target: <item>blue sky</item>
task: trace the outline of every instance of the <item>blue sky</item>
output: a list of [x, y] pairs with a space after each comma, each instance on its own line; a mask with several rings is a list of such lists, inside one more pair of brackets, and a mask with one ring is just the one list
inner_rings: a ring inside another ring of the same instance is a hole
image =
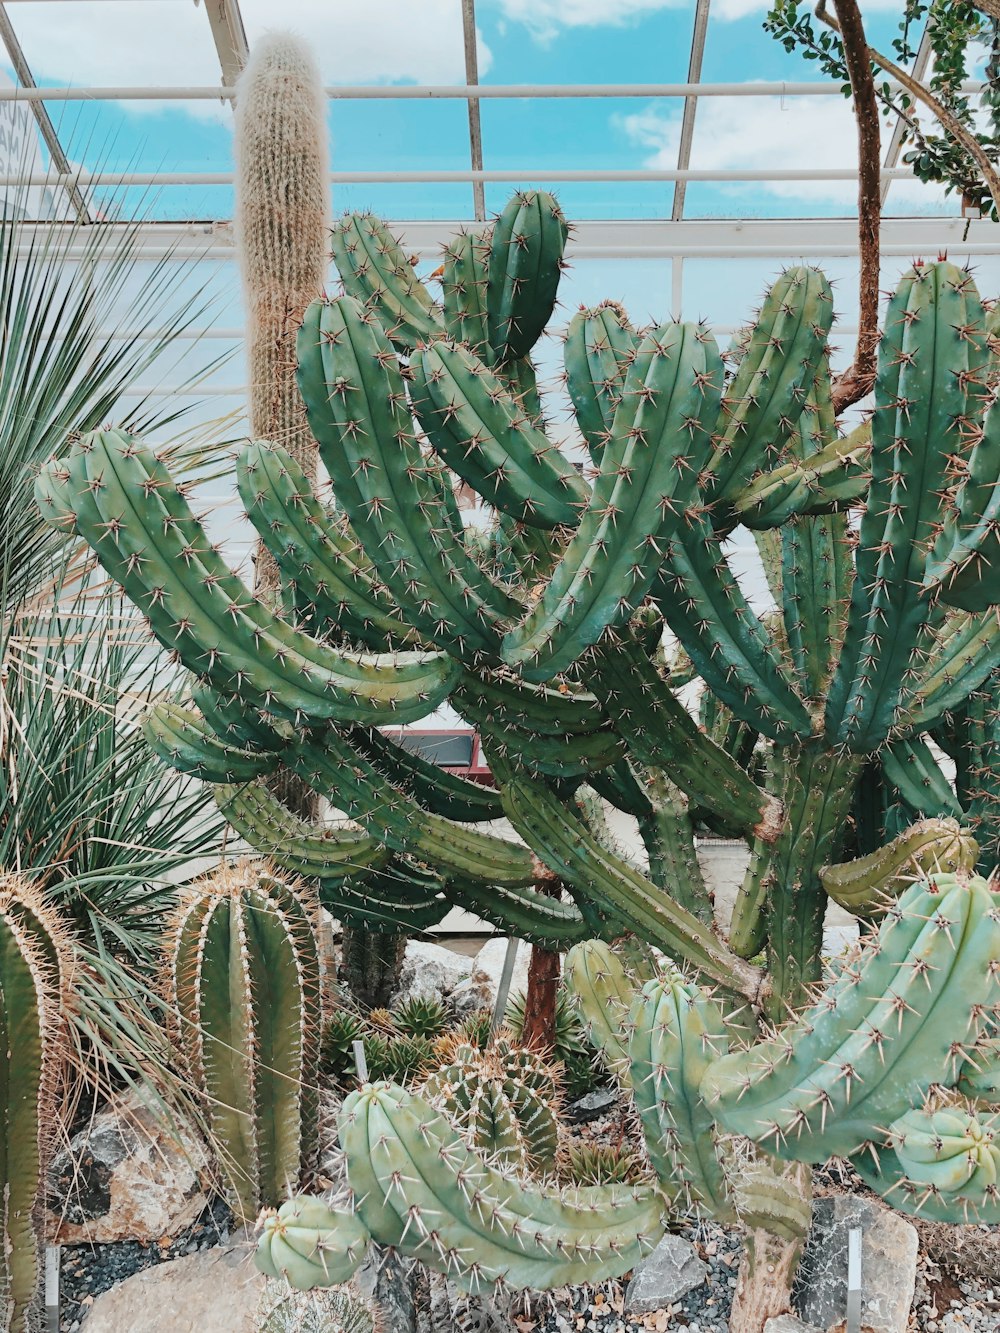
[[[478, 0], [482, 81], [489, 83], [647, 83], [683, 81], [686, 77], [694, 0]], [[10, 11], [29, 62], [40, 82], [86, 84], [207, 84], [219, 79], [205, 11], [184, 0], [25, 0]], [[543, 185], [545, 168], [674, 166], [682, 104], [638, 99], [483, 102], [482, 108], [486, 166], [526, 170]], [[311, 39], [327, 82], [377, 83], [464, 83], [459, 0], [286, 0], [279, 9], [288, 26]], [[211, 103], [133, 104], [51, 105], [74, 159], [111, 170], [226, 171], [232, 164], [228, 109]], [[713, 168], [822, 165], [852, 167], [855, 158], [849, 107], [838, 99], [707, 99], [700, 103], [692, 166]], [[343, 170], [459, 169], [469, 165], [464, 102], [334, 103], [329, 116], [335, 168]], [[784, 51], [760, 27], [767, 6], [751, 0], [714, 0], [703, 76], [707, 81], [804, 80], [815, 77], [815, 67]], [[854, 187], [841, 184], [757, 185], [690, 185], [687, 215], [764, 217], [850, 214]], [[466, 217], [472, 208], [468, 186], [446, 185], [340, 186], [334, 199], [338, 208], [371, 207], [395, 217]], [[673, 186], [660, 183], [562, 185], [558, 191], [568, 212], [576, 217], [668, 216]], [[228, 217], [232, 198], [226, 187], [169, 187], [154, 201], [157, 215], [171, 218]], [[898, 6], [887, 0], [872, 0], [863, 7], [872, 37], [887, 47]], [[941, 200], [909, 185], [893, 187], [889, 211], [939, 211]], [[242, 0], [250, 40], [273, 23], [272, 0]], [[488, 188], [489, 206], [500, 207], [509, 187]]]

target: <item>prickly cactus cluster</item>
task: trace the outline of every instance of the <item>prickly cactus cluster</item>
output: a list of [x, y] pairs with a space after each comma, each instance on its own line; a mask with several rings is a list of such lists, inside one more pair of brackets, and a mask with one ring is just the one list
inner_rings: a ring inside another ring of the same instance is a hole
[[[418, 932], [459, 904], [511, 934], [552, 947], [580, 946], [569, 971], [596, 1048], [635, 1096], [657, 1185], [596, 1184], [567, 1193], [512, 1182], [420, 1094], [377, 1082], [347, 1099], [340, 1130], [355, 1202], [351, 1220], [289, 1221], [293, 1257], [272, 1238], [265, 1265], [318, 1281], [326, 1261], [340, 1275], [365, 1234], [444, 1271], [470, 1290], [496, 1279], [538, 1288], [627, 1271], [681, 1206], [740, 1220], [752, 1235], [798, 1243], [808, 1219], [808, 1164], [843, 1155], [896, 1206], [954, 1220], [998, 1218], [990, 1099], [995, 1097], [1000, 904], [986, 879], [996, 848], [997, 674], [1000, 670], [1000, 429], [995, 352], [973, 276], [945, 260], [912, 265], [887, 303], [871, 420], [845, 435], [833, 415], [828, 343], [834, 312], [828, 280], [812, 267], [784, 271], [725, 355], [705, 325], [673, 321], [638, 330], [614, 301], [574, 314], [564, 340], [565, 383], [579, 429], [582, 469], [550, 437], [531, 353], [553, 314], [569, 228], [550, 195], [518, 193], [491, 227], [454, 240], [432, 288], [378, 218], [350, 215], [335, 226], [332, 247], [344, 294], [309, 306], [297, 338], [298, 385], [334, 496], [329, 505], [278, 440], [249, 442], [236, 463], [239, 494], [284, 583], [281, 615], [257, 600], [211, 544], [180, 488], [143, 441], [116, 430], [90, 432], [37, 482], [42, 513], [86, 541], [193, 677], [187, 697], [160, 704], [146, 722], [150, 742], [168, 763], [211, 784], [230, 823], [253, 847], [312, 883], [340, 919]], [[479, 733], [494, 785], [478, 786], [405, 750], [396, 731], [446, 702]], [[754, 853], [730, 920], [718, 922], [693, 851], [696, 827], [747, 838]], [[775, 606], [758, 616], [729, 566], [726, 540], [740, 523], [757, 535]], [[865, 920], [864, 947], [824, 980], [821, 931], [831, 899]], [[314, 826], [281, 806], [269, 779], [287, 769], [339, 812], [340, 821]], [[609, 806], [633, 818], [648, 855], [641, 864], [613, 844], [601, 814]], [[606, 948], [629, 934], [669, 956], [655, 975]], [[692, 717], [675, 690], [700, 679], [700, 718]], [[503, 815], [517, 841], [489, 826]], [[555, 875], [563, 895], [540, 891]]]

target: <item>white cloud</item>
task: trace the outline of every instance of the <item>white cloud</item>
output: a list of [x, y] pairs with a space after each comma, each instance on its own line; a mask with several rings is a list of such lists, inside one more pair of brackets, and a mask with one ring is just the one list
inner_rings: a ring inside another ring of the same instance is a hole
[[[180, 4], [175, 0], [146, 0], [142, 3], [114, 5], [102, 11], [105, 32], [95, 27], [92, 6], [63, 2], [20, 6], [13, 16], [15, 28], [36, 77], [77, 86], [135, 86], [217, 85], [222, 78], [204, 5]], [[250, 44], [264, 32], [277, 26], [304, 36], [317, 57], [325, 82], [360, 83], [376, 82], [465, 83], [465, 73], [459, 0], [423, 0], [417, 9], [405, 0], [285, 0], [277, 8], [271, 0], [243, 0], [242, 8]], [[167, 104], [201, 118], [230, 121], [229, 110], [213, 102], [127, 103], [129, 111], [161, 112]], [[479, 41], [479, 68], [485, 74], [492, 60], [489, 48]]]
[[[691, 163], [694, 170], [752, 170], [808, 168], [857, 169], [856, 127], [849, 103], [838, 97], [741, 97], [737, 98], [707, 98], [699, 101]], [[652, 107], [616, 121], [633, 143], [650, 151], [643, 165], [651, 169], [668, 169], [676, 166], [681, 124], [680, 110], [669, 115]], [[853, 203], [857, 197], [856, 183], [848, 181], [758, 181], [716, 185], [717, 190], [817, 202]], [[928, 205], [941, 197], [939, 192], [908, 178], [894, 183], [891, 198], [895, 206], [904, 201]]]
[[683, 8], [687, 0], [619, 0], [611, 6], [607, 0], [499, 0], [499, 7], [505, 17], [526, 27], [538, 41], [547, 42], [554, 40], [561, 28], [609, 26], [619, 27], [641, 19], [647, 14], [670, 8]]
[[[527, 28], [538, 41], [547, 42], [553, 40], [561, 29], [576, 27], [622, 26], [641, 19], [648, 14], [662, 10], [687, 8], [690, 0], [618, 0], [610, 5], [607, 0], [494, 0], [504, 17]], [[770, 7], [770, 0], [714, 0], [711, 18], [730, 22], [758, 14], [762, 19]], [[865, 0], [865, 12], [899, 10], [899, 0]]]

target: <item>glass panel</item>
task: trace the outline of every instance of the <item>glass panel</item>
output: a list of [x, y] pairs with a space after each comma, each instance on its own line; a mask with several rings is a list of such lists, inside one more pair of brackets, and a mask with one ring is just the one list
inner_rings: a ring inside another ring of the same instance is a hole
[[393, 741], [406, 750], [442, 767], [470, 767], [472, 762], [474, 740], [472, 731], [456, 734], [448, 732], [418, 731], [409, 730], [392, 736]]

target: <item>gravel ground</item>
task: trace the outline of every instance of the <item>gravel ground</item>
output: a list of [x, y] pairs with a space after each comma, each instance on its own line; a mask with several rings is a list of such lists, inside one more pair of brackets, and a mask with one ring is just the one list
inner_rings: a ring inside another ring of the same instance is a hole
[[120, 1242], [107, 1244], [67, 1246], [62, 1249], [60, 1279], [62, 1333], [76, 1333], [80, 1328], [88, 1307], [96, 1297], [127, 1277], [151, 1266], [228, 1242], [233, 1220], [229, 1207], [221, 1200], [215, 1200], [192, 1227], [172, 1240], [164, 1237], [161, 1243]]

